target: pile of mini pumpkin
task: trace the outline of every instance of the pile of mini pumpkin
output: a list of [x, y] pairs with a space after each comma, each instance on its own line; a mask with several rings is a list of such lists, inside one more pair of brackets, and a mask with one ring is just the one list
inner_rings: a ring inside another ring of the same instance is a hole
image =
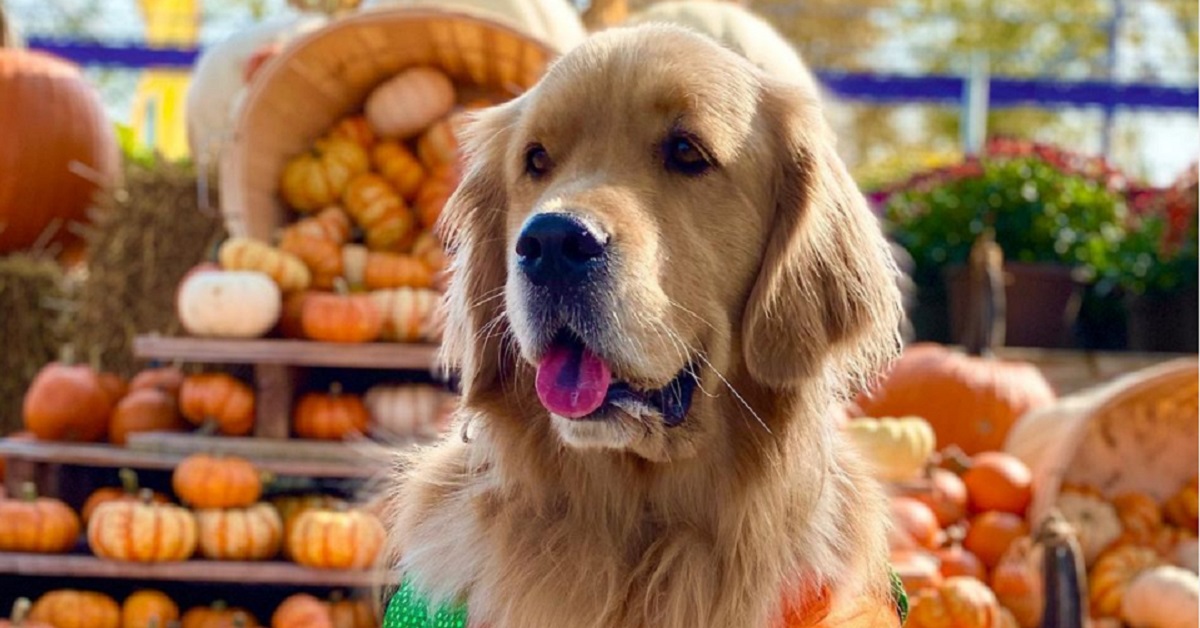
[[403, 71], [376, 87], [366, 99], [363, 113], [339, 119], [309, 150], [288, 160], [279, 183], [279, 194], [294, 220], [280, 230], [273, 243], [239, 236], [225, 241], [218, 250], [219, 265], [203, 265], [183, 279], [177, 298], [178, 317], [191, 335], [250, 338], [274, 332], [281, 336], [331, 342], [358, 343], [380, 340], [406, 342], [438, 342], [442, 325], [438, 313], [438, 290], [444, 286], [444, 250], [432, 230], [461, 176], [457, 134], [467, 111], [495, 104], [506, 98], [460, 94], [449, 77], [433, 67], [415, 67]]

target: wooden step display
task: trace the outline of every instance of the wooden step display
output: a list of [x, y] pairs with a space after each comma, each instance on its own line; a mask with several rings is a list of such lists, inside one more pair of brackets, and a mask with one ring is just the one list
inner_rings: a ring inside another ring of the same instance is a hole
[[174, 563], [142, 563], [105, 560], [90, 555], [76, 554], [62, 555], [0, 552], [0, 574], [70, 578], [123, 579], [129, 580], [284, 585], [312, 587], [367, 587], [385, 582], [385, 574], [379, 571], [347, 571], [314, 569], [287, 562], [266, 562], [191, 560]]

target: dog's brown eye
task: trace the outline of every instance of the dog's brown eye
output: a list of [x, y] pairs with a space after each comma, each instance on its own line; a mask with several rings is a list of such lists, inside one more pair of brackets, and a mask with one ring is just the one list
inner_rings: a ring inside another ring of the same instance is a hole
[[688, 137], [676, 135], [668, 138], [664, 146], [665, 160], [665, 165], [667, 169], [687, 175], [698, 175], [703, 173], [711, 167], [712, 163], [695, 141]]
[[533, 144], [527, 148], [525, 156], [525, 170], [527, 174], [534, 178], [540, 177], [549, 172], [553, 165], [552, 161], [548, 153], [544, 147], [538, 144]]

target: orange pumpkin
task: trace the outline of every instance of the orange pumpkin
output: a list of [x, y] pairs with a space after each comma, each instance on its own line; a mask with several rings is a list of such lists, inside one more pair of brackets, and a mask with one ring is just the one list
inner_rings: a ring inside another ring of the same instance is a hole
[[366, 151], [370, 151], [376, 142], [376, 135], [364, 116], [350, 116], [338, 120], [329, 132], [328, 137], [338, 139], [346, 139], [354, 142]]
[[[117, 472], [123, 486], [119, 487], [103, 487], [92, 492], [86, 500], [81, 510], [81, 514], [84, 524], [88, 523], [96, 509], [102, 504], [114, 501], [136, 502], [141, 499], [142, 490], [139, 484], [137, 473], [131, 469], [124, 468]], [[152, 492], [151, 499], [154, 503], [170, 504], [170, 500], [166, 495], [156, 492]]]
[[312, 236], [298, 230], [285, 230], [279, 245], [281, 250], [297, 257], [310, 270], [312, 286], [317, 288], [328, 289], [332, 287], [335, 279], [342, 275], [343, 267], [340, 243], [326, 238]]
[[271, 628], [333, 628], [332, 618], [329, 607], [323, 602], [309, 594], [295, 594], [285, 599], [276, 609], [271, 619]]
[[939, 571], [946, 578], [957, 576], [968, 576], [983, 581], [987, 580], [987, 570], [978, 557], [963, 548], [960, 542], [954, 542], [947, 546], [934, 551], [934, 555], [939, 562]]
[[105, 391], [114, 406], [121, 398], [123, 398], [128, 391], [128, 383], [120, 376], [114, 373], [104, 372], [99, 372], [98, 376], [101, 388]]
[[869, 417], [919, 416], [927, 420], [934, 428], [939, 446], [957, 445], [968, 454], [1002, 450], [1009, 430], [1016, 420], [1027, 412], [1051, 404], [1056, 398], [1054, 391], [1038, 369], [1032, 364], [973, 357], [936, 344], [920, 343], [908, 347], [875, 391], [858, 399], [859, 408]]
[[934, 513], [940, 526], [947, 527], [960, 521], [966, 517], [967, 513], [968, 495], [966, 486], [960, 477], [951, 471], [944, 469], [934, 468], [930, 473], [928, 490], [915, 493], [911, 496], [926, 504]]
[[1162, 525], [1162, 511], [1157, 502], [1147, 494], [1138, 492], [1130, 492], [1113, 497], [1112, 502], [1122, 526], [1123, 536], [1136, 540], [1150, 540]]
[[256, 617], [244, 608], [230, 607], [223, 601], [215, 601], [209, 606], [192, 608], [183, 614], [180, 628], [236, 628], [240, 626], [247, 628], [255, 628], [259, 625]]
[[1198, 522], [1198, 506], [1197, 477], [1193, 478], [1166, 501], [1163, 508], [1166, 519], [1175, 525], [1196, 534]]
[[302, 396], [296, 405], [293, 414], [293, 429], [297, 436], [304, 438], [326, 440], [342, 440], [350, 436], [361, 436], [366, 430], [369, 420], [369, 414], [362, 400], [358, 396], [344, 394], [340, 384], [333, 383], [327, 394], [317, 393], [308, 393]]
[[905, 626], [909, 628], [994, 628], [1000, 609], [995, 596], [987, 586], [974, 578], [959, 576], [947, 579], [938, 587], [917, 592], [911, 599], [909, 616]]
[[257, 502], [262, 492], [262, 481], [259, 473], [252, 463], [241, 458], [230, 456], [212, 456], [205, 454], [194, 454], [181, 461], [174, 471], [172, 477], [172, 485], [176, 495], [185, 503], [199, 509], [214, 509], [247, 507]]
[[29, 619], [36, 622], [46, 623], [58, 628], [120, 628], [120, 608], [116, 601], [104, 594], [96, 592], [67, 589], [60, 589], [47, 592], [35, 601], [29, 613]]
[[1159, 555], [1151, 549], [1133, 546], [1121, 546], [1108, 551], [1100, 556], [1089, 573], [1088, 582], [1089, 603], [1092, 615], [1100, 617], [1119, 617], [1122, 599], [1126, 588], [1136, 576], [1163, 563]]
[[990, 569], [997, 565], [1004, 553], [1016, 539], [1029, 533], [1028, 526], [1022, 517], [1004, 512], [992, 511], [980, 514], [972, 519], [963, 544], [965, 548], [977, 556]]
[[301, 323], [306, 337], [320, 341], [346, 343], [361, 343], [373, 341], [379, 337], [383, 328], [383, 316], [368, 295], [314, 293], [304, 301], [301, 314]]
[[1011, 611], [1017, 624], [1023, 628], [1035, 628], [1040, 624], [1044, 607], [1044, 588], [1042, 580], [1041, 552], [1029, 536], [1022, 536], [1013, 542], [992, 571], [990, 585], [1001, 605]]
[[1008, 454], [997, 452], [986, 452], [973, 457], [971, 466], [963, 476], [972, 510], [976, 512], [991, 511], [999, 511], [1023, 516], [1032, 500], [1032, 474], [1029, 468], [1019, 459]]
[[32, 605], [31, 599], [22, 597], [15, 600], [9, 619], [0, 618], [0, 628], [55, 628], [48, 623], [30, 620], [28, 616]]
[[179, 403], [182, 414], [190, 423], [231, 436], [244, 436], [252, 431], [255, 418], [255, 402], [253, 389], [229, 375], [222, 373], [194, 374], [186, 378], [181, 388]]
[[281, 195], [288, 205], [301, 212], [313, 212], [338, 202], [353, 177], [369, 171], [370, 163], [366, 150], [355, 141], [342, 137], [332, 137], [317, 141], [311, 151], [292, 158], [285, 166], [280, 186]]
[[149, 431], [172, 432], [182, 431], [186, 425], [179, 412], [176, 399], [169, 394], [157, 388], [140, 388], [123, 397], [112, 413], [108, 430], [110, 443], [121, 445], [126, 444], [129, 434]]
[[373, 290], [404, 287], [417, 288], [428, 288], [432, 282], [432, 274], [429, 268], [415, 257], [393, 253], [381, 252], [370, 252], [364, 270], [364, 284], [367, 289]]
[[315, 215], [304, 218], [294, 223], [285, 229], [285, 234], [292, 232], [305, 236], [331, 241], [340, 246], [348, 242], [350, 238], [351, 224], [349, 218], [341, 208], [336, 206], [332, 206], [323, 209]]
[[926, 549], [936, 549], [941, 543], [941, 532], [935, 515], [931, 509], [923, 503], [911, 497], [892, 497], [891, 502], [891, 513], [893, 525], [914, 541], [917, 545]]
[[23, 416], [25, 428], [41, 440], [68, 441], [101, 441], [106, 432], [114, 401], [111, 390], [106, 390], [99, 373], [89, 366], [71, 364], [68, 350], [65, 361], [44, 366], [30, 383], [23, 401]]
[[331, 595], [328, 605], [332, 621], [333, 628], [378, 628], [378, 622], [373, 608], [366, 600], [348, 598], [340, 591], [336, 591]]
[[173, 397], [177, 396], [185, 378], [183, 371], [177, 367], [170, 366], [166, 367], [154, 368], [144, 370], [135, 375], [129, 382], [129, 393], [144, 389], [157, 389]]
[[359, 510], [335, 511], [311, 510], [299, 516], [287, 540], [290, 555], [296, 563], [315, 568], [349, 570], [364, 569], [373, 565], [377, 559], [385, 537], [383, 525], [376, 516]]
[[116, 179], [120, 171], [121, 160], [112, 125], [107, 116], [100, 96], [78, 67], [58, 57], [36, 51], [0, 47], [0, 127], [4, 134], [0, 147], [0, 199], [0, 252], [6, 253], [29, 247], [45, 236], [67, 243], [76, 240], [69, 225], [87, 222], [95, 191]]
[[0, 500], [0, 551], [14, 552], [61, 553], [70, 551], [77, 541], [81, 528], [79, 519], [69, 506], [57, 499], [38, 496], [35, 486], [30, 482], [22, 485], [22, 495]]
[[467, 118], [460, 112], [445, 117], [428, 127], [419, 137], [417, 143], [417, 155], [421, 162], [430, 169], [447, 166], [457, 169], [459, 162], [459, 144], [458, 135], [461, 131]]
[[[283, 524], [283, 537], [285, 541], [289, 538], [297, 520], [300, 515], [310, 510], [331, 510], [345, 507], [346, 503], [329, 495], [319, 494], [308, 494], [279, 497], [271, 500], [281, 517]], [[290, 557], [288, 546], [286, 541], [283, 545], [283, 552], [285, 556]]]
[[192, 513], [185, 509], [174, 505], [153, 503], [149, 490], [143, 490], [140, 502], [112, 501], [98, 505], [87, 526], [88, 541], [93, 553], [99, 557], [113, 560], [148, 563], [155, 562], [174, 562], [186, 560], [194, 553], [197, 541], [196, 523]]
[[397, 193], [382, 176], [366, 172], [354, 178], [347, 187], [343, 196], [343, 203], [348, 213], [363, 230], [368, 248], [374, 250], [399, 252], [410, 247], [417, 231], [415, 218]]
[[136, 591], [126, 598], [121, 609], [121, 628], [166, 628], [168, 624], [178, 621], [180, 617], [180, 611], [177, 605], [165, 594], [160, 591], [143, 589]]
[[445, 206], [457, 187], [458, 183], [457, 176], [448, 168], [444, 167], [436, 171], [422, 183], [419, 192], [415, 195], [414, 204], [420, 224], [427, 229], [433, 229]]
[[372, 151], [372, 160], [376, 171], [386, 179], [405, 201], [410, 201], [416, 197], [418, 192], [422, 187], [426, 174], [421, 162], [402, 144], [393, 140], [387, 140], [376, 145]]
[[203, 509], [196, 512], [198, 527], [200, 553], [207, 558], [217, 560], [264, 560], [272, 558], [279, 553], [283, 537], [283, 525], [279, 515], [271, 504], [259, 503], [247, 508], [213, 509]]

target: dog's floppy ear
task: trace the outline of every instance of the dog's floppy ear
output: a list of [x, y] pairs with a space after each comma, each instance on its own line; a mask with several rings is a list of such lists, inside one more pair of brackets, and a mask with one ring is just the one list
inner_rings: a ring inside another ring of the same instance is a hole
[[449, 281], [443, 304], [446, 323], [440, 357], [446, 367], [458, 371], [464, 400], [469, 403], [479, 394], [494, 387], [500, 374], [500, 347], [505, 331], [497, 320], [503, 305], [502, 293], [506, 279], [504, 223], [508, 204], [504, 174], [504, 159], [510, 120], [516, 115], [515, 104], [511, 103], [481, 111], [466, 124], [462, 143], [466, 157], [466, 169], [462, 182], [448, 201], [436, 227], [441, 240], [446, 243], [449, 257]]
[[776, 175], [774, 217], [762, 263], [743, 318], [744, 356], [751, 376], [768, 387], [788, 388], [809, 377], [823, 376], [827, 367], [833, 367], [839, 383], [859, 387], [867, 383], [898, 351], [900, 344], [899, 327], [903, 314], [896, 280], [897, 270], [877, 221], [835, 150], [833, 135], [815, 98], [794, 87], [768, 83], [763, 103], [775, 142]]

